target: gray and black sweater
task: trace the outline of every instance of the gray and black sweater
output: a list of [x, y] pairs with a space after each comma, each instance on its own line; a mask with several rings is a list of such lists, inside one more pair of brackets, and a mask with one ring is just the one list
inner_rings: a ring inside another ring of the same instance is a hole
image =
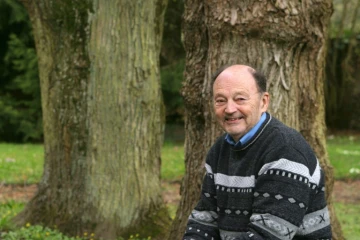
[[244, 146], [234, 147], [224, 140], [224, 136], [220, 137], [209, 151], [206, 161], [206, 174], [203, 182], [201, 198], [189, 218], [185, 234], [183, 239], [235, 240], [246, 239], [256, 240], [263, 239], [331, 239], [331, 228], [324, 190], [324, 174], [314, 153], [309, 145], [297, 131], [288, 127], [267, 113], [267, 118], [255, 135]]

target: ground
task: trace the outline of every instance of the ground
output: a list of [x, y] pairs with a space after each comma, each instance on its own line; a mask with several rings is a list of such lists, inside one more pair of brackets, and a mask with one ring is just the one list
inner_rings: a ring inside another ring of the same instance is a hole
[[[335, 181], [333, 194], [333, 198], [335, 202], [349, 203], [354, 204], [360, 204], [360, 180], [352, 181]], [[0, 203], [5, 202], [10, 200], [23, 201], [28, 201], [35, 193], [38, 187], [34, 184], [32, 185], [0, 185]], [[165, 180], [162, 184], [163, 190], [163, 198], [166, 203], [174, 205], [178, 204], [180, 197], [179, 190], [181, 185], [177, 182], [165, 182]]]
[[360, 180], [352, 181], [335, 181], [333, 193], [333, 198], [335, 202], [349, 203], [352, 204], [360, 204]]

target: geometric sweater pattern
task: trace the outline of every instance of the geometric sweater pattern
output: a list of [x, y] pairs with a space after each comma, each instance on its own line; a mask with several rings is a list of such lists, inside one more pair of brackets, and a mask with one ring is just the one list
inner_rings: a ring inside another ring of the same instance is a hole
[[285, 125], [266, 112], [266, 119], [255, 135], [244, 145], [235, 147], [224, 140], [225, 135], [221, 136], [210, 149], [207, 155], [205, 167], [206, 173], [203, 182], [200, 199], [189, 217], [183, 240], [253, 240], [268, 239], [272, 240], [305, 239], [331, 239], [331, 230], [330, 219], [324, 192], [324, 173], [312, 149], [299, 132]]

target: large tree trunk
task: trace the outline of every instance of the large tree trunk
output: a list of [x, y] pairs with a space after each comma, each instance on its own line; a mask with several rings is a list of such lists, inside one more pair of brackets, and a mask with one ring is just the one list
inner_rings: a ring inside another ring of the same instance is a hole
[[24, 1], [32, 21], [39, 62], [43, 114], [45, 158], [43, 178], [39, 184], [39, 191], [22, 212], [14, 219], [18, 224], [31, 223], [57, 227], [64, 232], [73, 235], [85, 232], [94, 232], [97, 238], [112, 239], [132, 233], [138, 233], [146, 237], [164, 234], [170, 221], [166, 208], [161, 197], [160, 174], [160, 153], [163, 137], [164, 116], [160, 88], [159, 57], [162, 34], [163, 18], [167, 0], [154, 0], [140, 1], [128, 0], [84, 1], [56, 1], [38, 0], [36, 1]]
[[214, 121], [210, 94], [211, 82], [211, 74], [221, 65], [232, 63], [248, 64], [263, 71], [268, 78], [268, 87], [271, 97], [270, 112], [285, 123], [301, 132], [314, 149], [326, 173], [327, 187], [327, 200], [330, 207], [334, 239], [342, 239], [341, 229], [334, 213], [331, 196], [333, 185], [333, 172], [326, 151], [324, 112], [324, 99], [323, 86], [327, 28], [332, 9], [332, 4], [330, 0], [315, 1], [238, 1], [195, 0], [197, 1], [185, 1], [184, 26], [184, 43], [186, 55], [185, 81], [183, 91], [186, 109], [186, 130], [185, 149], [186, 173], [182, 184], [181, 193], [182, 197], [168, 240], [180, 239], [184, 231], [187, 218], [200, 195], [200, 189], [203, 176], [203, 165], [207, 151], [220, 132]]

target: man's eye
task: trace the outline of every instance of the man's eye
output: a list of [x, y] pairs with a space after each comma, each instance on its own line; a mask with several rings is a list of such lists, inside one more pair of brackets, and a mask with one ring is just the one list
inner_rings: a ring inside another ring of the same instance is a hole
[[225, 103], [226, 102], [225, 99], [216, 99], [215, 102], [216, 105], [221, 105]]
[[247, 103], [248, 99], [249, 98], [241, 97], [237, 97], [239, 98], [235, 98], [235, 100], [234, 100], [237, 104], [242, 105]]

